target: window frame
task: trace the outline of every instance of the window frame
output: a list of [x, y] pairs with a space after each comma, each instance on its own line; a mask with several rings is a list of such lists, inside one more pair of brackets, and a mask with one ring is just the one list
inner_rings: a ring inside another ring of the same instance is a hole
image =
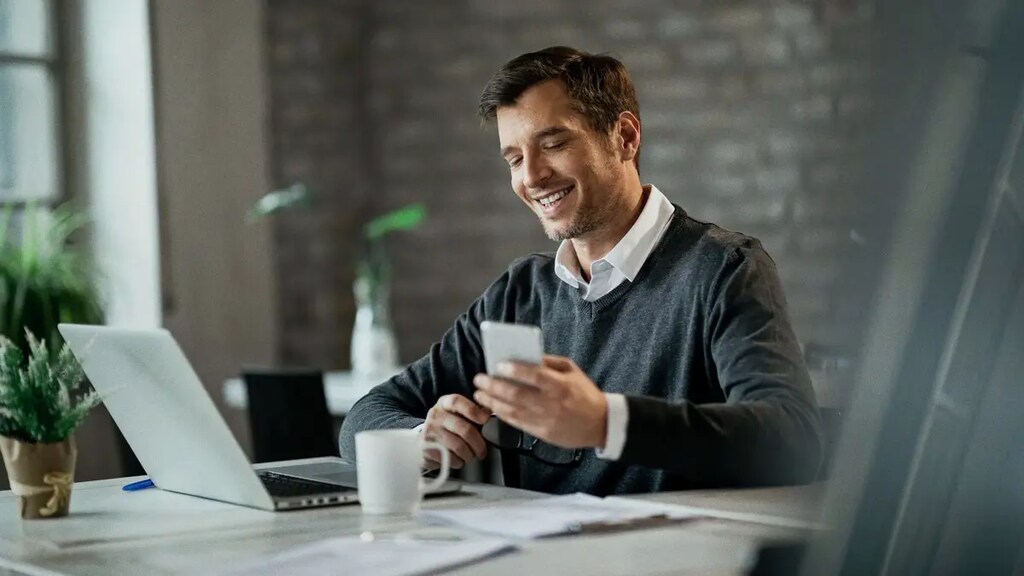
[[54, 150], [54, 157], [57, 164], [54, 193], [46, 199], [6, 198], [0, 197], [0, 210], [10, 207], [16, 212], [23, 212], [27, 206], [32, 204], [42, 208], [52, 208], [70, 199], [68, 170], [70, 165], [67, 120], [69, 116], [68, 74], [67, 31], [67, 17], [66, 0], [48, 0], [49, 6], [47, 26], [50, 34], [51, 42], [49, 53], [44, 55], [30, 55], [0, 49], [0, 68], [11, 65], [18, 66], [33, 66], [45, 69], [52, 82], [54, 108], [53, 112]]

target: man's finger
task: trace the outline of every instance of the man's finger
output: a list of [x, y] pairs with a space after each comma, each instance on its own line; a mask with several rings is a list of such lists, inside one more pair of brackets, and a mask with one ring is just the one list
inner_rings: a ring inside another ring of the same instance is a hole
[[474, 394], [474, 398], [481, 404], [490, 406], [497, 416], [504, 422], [513, 427], [540, 438], [533, 415], [522, 412], [519, 408], [505, 403], [490, 396], [485, 392], [478, 391]]
[[543, 358], [543, 366], [553, 369], [559, 372], [568, 372], [572, 370], [576, 367], [575, 363], [570, 359], [566, 357], [546, 354]]
[[444, 397], [442, 403], [442, 407], [451, 412], [454, 412], [479, 425], [483, 425], [490, 418], [490, 413], [469, 399], [461, 395], [453, 394]]
[[538, 373], [541, 367], [538, 365], [512, 361], [508, 361], [499, 363], [496, 376], [535, 387], [539, 387], [541, 383], [538, 377]]
[[508, 404], [527, 409], [540, 407], [547, 402], [546, 395], [537, 388], [507, 381], [499, 378], [490, 378], [482, 381], [481, 389], [485, 391], [491, 396]]
[[551, 396], [558, 396], [562, 385], [564, 372], [546, 365], [538, 365], [515, 362], [500, 365], [498, 377], [523, 384], [543, 392], [549, 392]]
[[442, 426], [446, 429], [461, 437], [471, 449], [476, 458], [481, 459], [485, 457], [487, 452], [486, 444], [480, 432], [473, 424], [457, 415], [451, 414], [442, 420]]
[[458, 435], [443, 428], [437, 428], [432, 435], [432, 439], [440, 443], [447, 448], [453, 458], [452, 467], [455, 467], [455, 460], [458, 459], [460, 468], [463, 463], [471, 461], [475, 459], [472, 448]]
[[474, 398], [480, 403], [488, 407], [501, 419], [510, 424], [514, 424], [522, 420], [524, 413], [521, 407], [507, 403], [493, 396], [488, 392], [479, 389], [474, 395]]

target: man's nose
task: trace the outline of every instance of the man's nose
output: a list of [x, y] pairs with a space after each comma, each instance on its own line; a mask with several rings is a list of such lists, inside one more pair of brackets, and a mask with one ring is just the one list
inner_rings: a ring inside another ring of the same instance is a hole
[[523, 158], [523, 173], [524, 177], [523, 182], [527, 188], [541, 188], [550, 177], [552, 172], [549, 164], [540, 155], [535, 155]]

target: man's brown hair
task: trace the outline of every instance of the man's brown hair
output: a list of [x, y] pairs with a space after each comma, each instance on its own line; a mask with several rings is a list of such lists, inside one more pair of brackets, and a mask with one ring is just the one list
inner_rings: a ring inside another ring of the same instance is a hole
[[[556, 46], [518, 56], [507, 63], [488, 81], [480, 97], [479, 114], [484, 121], [494, 121], [500, 107], [514, 105], [523, 92], [535, 85], [550, 80], [561, 80], [574, 103], [574, 107], [588, 122], [595, 131], [606, 135], [614, 127], [621, 112], [628, 111], [640, 118], [638, 103], [631, 78], [622, 62], [610, 56], [590, 54], [570, 47]], [[634, 159], [635, 164], [639, 169], [639, 149]]]

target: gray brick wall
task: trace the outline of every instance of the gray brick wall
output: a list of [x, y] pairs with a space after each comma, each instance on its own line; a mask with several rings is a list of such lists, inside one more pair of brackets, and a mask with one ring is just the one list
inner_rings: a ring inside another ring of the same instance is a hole
[[412, 201], [425, 201], [431, 216], [425, 226], [390, 242], [398, 279], [393, 290], [393, 309], [403, 360], [417, 359], [516, 255], [553, 248], [533, 216], [511, 192], [493, 129], [481, 129], [475, 115], [478, 94], [489, 76], [510, 57], [557, 43], [617, 55], [627, 64], [638, 87], [643, 129], [642, 180], [654, 183], [696, 217], [760, 237], [778, 263], [802, 341], [840, 347], [855, 344], [861, 332], [861, 296], [844, 292], [843, 261], [857, 247], [850, 239], [858, 194], [848, 175], [870, 112], [871, 13], [855, 1], [750, 3], [652, 0], [519, 0], [515, 2], [419, 0], [321, 2], [269, 0], [267, 14], [274, 179], [282, 186], [301, 179], [328, 196], [321, 211], [284, 216], [277, 224], [278, 267], [282, 300], [283, 357], [289, 362], [346, 367], [353, 309], [351, 294], [352, 243], [358, 224], [373, 215]]

